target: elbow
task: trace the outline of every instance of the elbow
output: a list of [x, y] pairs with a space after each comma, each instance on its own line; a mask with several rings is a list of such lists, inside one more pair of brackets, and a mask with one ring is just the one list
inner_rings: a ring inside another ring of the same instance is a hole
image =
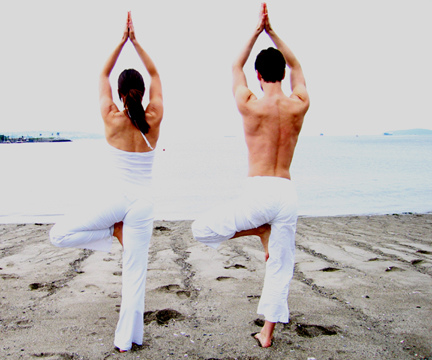
[[104, 70], [100, 73], [99, 78], [99, 82], [101, 83], [107, 80], [109, 81], [109, 77], [110, 73], [109, 73]]
[[232, 67], [232, 72], [235, 73], [239, 71], [242, 71], [243, 67], [241, 65], [238, 61], [234, 61], [236, 62], [233, 62]]

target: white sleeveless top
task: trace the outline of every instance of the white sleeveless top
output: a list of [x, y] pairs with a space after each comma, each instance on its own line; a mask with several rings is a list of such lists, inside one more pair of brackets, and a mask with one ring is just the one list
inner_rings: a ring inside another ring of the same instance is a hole
[[118, 149], [108, 144], [108, 149], [110, 160], [110, 166], [112, 170], [110, 173], [113, 178], [121, 182], [123, 186], [128, 186], [128, 184], [135, 186], [147, 186], [151, 185], [152, 175], [152, 170], [155, 154], [155, 150], [148, 152], [130, 152]]

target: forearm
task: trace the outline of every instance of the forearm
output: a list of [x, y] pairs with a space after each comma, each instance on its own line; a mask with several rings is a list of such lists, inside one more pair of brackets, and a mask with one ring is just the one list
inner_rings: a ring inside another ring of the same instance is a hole
[[300, 66], [300, 64], [295, 56], [288, 46], [286, 45], [282, 39], [280, 39], [273, 29], [270, 29], [267, 33], [277, 48], [282, 54], [284, 57], [288, 67], [291, 69], [295, 68]]
[[159, 76], [158, 71], [154, 63], [148, 54], [141, 46], [138, 42], [137, 40], [133, 40], [132, 43], [134, 46], [136, 50], [138, 55], [143, 63], [148, 72], [150, 76], [150, 77]]
[[105, 77], [109, 77], [110, 74], [115, 65], [120, 54], [125, 43], [126, 42], [122, 40], [111, 54], [105, 64], [100, 75]]
[[233, 67], [237, 67], [242, 69], [246, 63], [254, 46], [256, 41], [259, 36], [260, 33], [259, 33], [255, 31], [254, 33], [249, 39], [243, 48], [239, 55], [235, 60], [233, 64]]

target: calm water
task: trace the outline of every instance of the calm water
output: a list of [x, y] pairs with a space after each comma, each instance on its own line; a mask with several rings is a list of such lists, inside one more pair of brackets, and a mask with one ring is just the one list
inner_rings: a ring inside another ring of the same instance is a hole
[[[310, 216], [401, 213], [406, 212], [424, 213], [432, 211], [432, 136], [397, 136], [329, 137], [300, 137], [292, 166], [292, 175], [297, 187], [300, 203], [300, 214]], [[78, 140], [71, 143], [53, 143], [0, 145], [0, 158], [2, 166], [0, 181], [0, 222], [52, 222], [70, 206], [85, 204], [86, 194], [103, 188], [104, 181], [109, 175], [103, 161], [104, 140]], [[247, 154], [243, 139], [238, 137], [214, 138], [176, 141], [160, 140], [154, 171], [154, 179], [157, 219], [175, 220], [190, 219], [217, 203], [233, 198], [241, 188], [247, 172]]]

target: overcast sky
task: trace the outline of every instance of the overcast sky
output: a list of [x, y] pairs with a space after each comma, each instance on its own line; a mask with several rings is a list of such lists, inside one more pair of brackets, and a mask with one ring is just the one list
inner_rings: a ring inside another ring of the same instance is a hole
[[[128, 10], [132, 11], [137, 38], [156, 63], [162, 78], [165, 108], [162, 136], [185, 136], [206, 134], [235, 135], [241, 132], [241, 121], [231, 94], [231, 64], [257, 24], [260, 0], [224, 0], [212, 1], [194, 0], [122, 1], [88, 0], [67, 1], [51, 0], [1, 1], [0, 10], [0, 37], [2, 49], [0, 72], [1, 104], [0, 133], [30, 130], [104, 132], [98, 104], [98, 76], [103, 64], [120, 39]], [[305, 120], [302, 135], [378, 134], [386, 131], [413, 128], [432, 128], [432, 53], [431, 49], [432, 23], [430, 19], [432, 4], [430, 0], [401, 1], [397, 0], [328, 1], [318, 0], [268, 0], [270, 20], [274, 29], [293, 51], [302, 64], [311, 98], [311, 106]], [[134, 67], [149, 79], [129, 42], [122, 53], [111, 78], [114, 92], [118, 75], [124, 68]], [[246, 66], [249, 86], [258, 97], [261, 92], [252, 67], [258, 50], [273, 45], [266, 34], [262, 34]], [[287, 81], [283, 87], [288, 93], [290, 88]]]

